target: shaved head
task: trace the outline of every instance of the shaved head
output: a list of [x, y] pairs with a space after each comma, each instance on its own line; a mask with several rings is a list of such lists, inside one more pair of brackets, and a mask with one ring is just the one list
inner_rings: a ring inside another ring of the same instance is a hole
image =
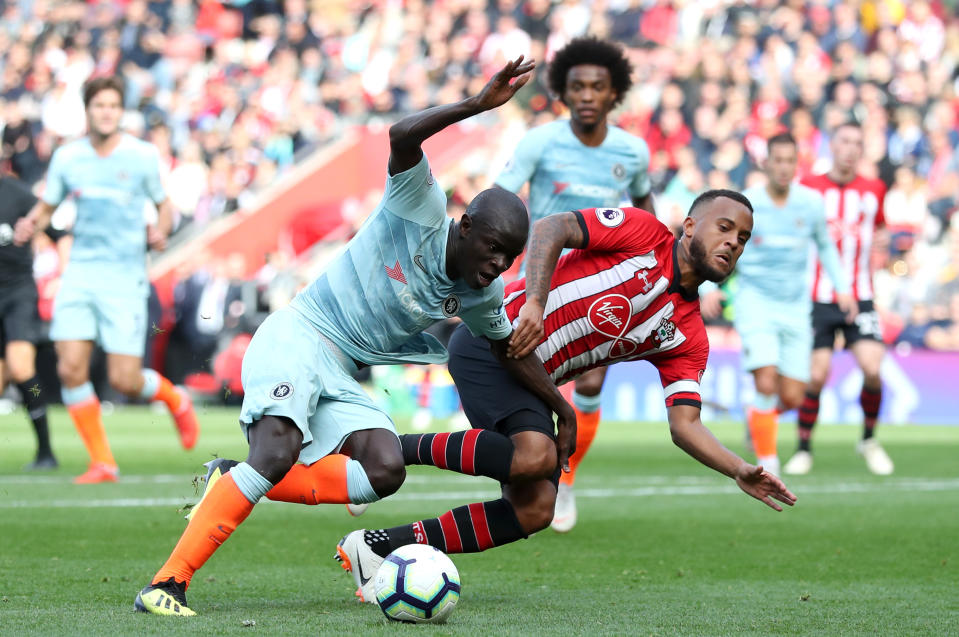
[[499, 187], [493, 187], [480, 192], [472, 201], [464, 212], [472, 218], [474, 223], [483, 225], [488, 228], [495, 228], [515, 239], [520, 239], [525, 243], [529, 230], [529, 216], [526, 206], [518, 196], [514, 193]]

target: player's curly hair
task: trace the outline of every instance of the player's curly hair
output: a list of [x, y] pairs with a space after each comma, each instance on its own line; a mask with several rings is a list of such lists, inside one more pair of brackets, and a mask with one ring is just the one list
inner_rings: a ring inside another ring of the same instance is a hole
[[562, 100], [564, 94], [568, 72], [573, 66], [589, 64], [607, 68], [611, 76], [612, 84], [617, 96], [613, 106], [618, 105], [632, 86], [631, 74], [632, 66], [621, 47], [611, 42], [592, 37], [580, 37], [573, 40], [556, 53], [549, 67], [548, 80], [550, 90]]

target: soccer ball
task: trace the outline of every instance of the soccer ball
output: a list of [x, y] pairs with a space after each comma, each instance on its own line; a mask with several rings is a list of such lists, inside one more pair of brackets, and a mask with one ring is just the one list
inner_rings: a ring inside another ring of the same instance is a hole
[[374, 582], [376, 599], [382, 611], [389, 620], [411, 623], [441, 623], [446, 621], [451, 614], [460, 596], [460, 581], [458, 571], [449, 557], [439, 550], [429, 545], [411, 544], [396, 549], [386, 557], [376, 573]]

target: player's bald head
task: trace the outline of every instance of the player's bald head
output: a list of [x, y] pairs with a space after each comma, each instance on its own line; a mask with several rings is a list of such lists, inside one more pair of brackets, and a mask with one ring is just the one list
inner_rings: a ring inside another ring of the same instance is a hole
[[472, 219], [473, 223], [500, 231], [514, 240], [518, 240], [525, 244], [529, 231], [529, 216], [526, 206], [518, 196], [514, 193], [499, 187], [494, 187], [480, 192], [471, 202], [465, 211]]

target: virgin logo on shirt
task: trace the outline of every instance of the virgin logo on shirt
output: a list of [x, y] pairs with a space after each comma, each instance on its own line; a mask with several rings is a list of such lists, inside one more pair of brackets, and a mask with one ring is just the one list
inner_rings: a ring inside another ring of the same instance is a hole
[[587, 314], [590, 324], [595, 331], [614, 339], [610, 349], [610, 357], [615, 358], [629, 355], [635, 352], [638, 347], [638, 343], [622, 337], [628, 329], [631, 316], [631, 305], [628, 298], [619, 294], [608, 294], [593, 302], [589, 309]]

